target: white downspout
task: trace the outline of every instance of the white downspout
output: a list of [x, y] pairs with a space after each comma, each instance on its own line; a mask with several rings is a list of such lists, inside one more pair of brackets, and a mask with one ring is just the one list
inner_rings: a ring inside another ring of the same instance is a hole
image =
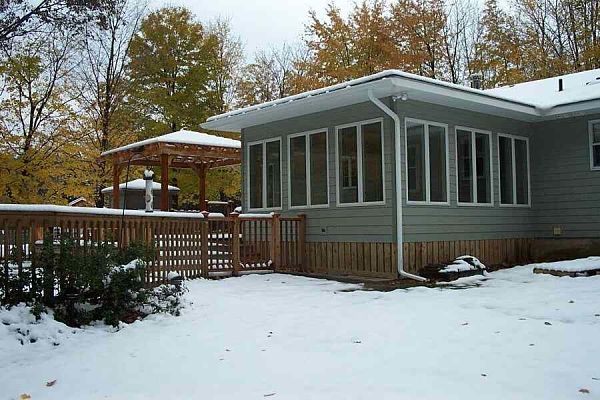
[[370, 89], [368, 95], [370, 101], [392, 118], [395, 126], [395, 172], [396, 212], [396, 224], [397, 246], [397, 263], [399, 275], [408, 278], [420, 281], [428, 281], [423, 277], [406, 272], [403, 267], [403, 230], [402, 207], [402, 200], [401, 169], [401, 124], [400, 119], [397, 114], [376, 97], [374, 95]]

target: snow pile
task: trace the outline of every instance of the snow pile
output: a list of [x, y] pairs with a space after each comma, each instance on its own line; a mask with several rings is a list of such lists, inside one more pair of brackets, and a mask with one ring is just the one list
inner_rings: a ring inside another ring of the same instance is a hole
[[535, 269], [536, 268], [553, 271], [566, 272], [576, 272], [591, 271], [600, 270], [600, 256], [592, 256], [586, 258], [571, 260], [554, 262], [540, 263], [534, 265]]
[[486, 266], [477, 258], [473, 256], [467, 255], [462, 256], [458, 257], [451, 263], [447, 265], [438, 272], [443, 273], [455, 273], [467, 271], [486, 270]]
[[30, 307], [22, 304], [8, 308], [0, 307], [0, 353], [6, 354], [3, 352], [13, 350], [22, 346], [37, 344], [44, 346], [57, 346], [67, 337], [77, 333], [78, 329], [69, 327], [62, 323], [55, 321], [53, 315], [43, 312], [39, 316], [39, 320], [34, 316]]

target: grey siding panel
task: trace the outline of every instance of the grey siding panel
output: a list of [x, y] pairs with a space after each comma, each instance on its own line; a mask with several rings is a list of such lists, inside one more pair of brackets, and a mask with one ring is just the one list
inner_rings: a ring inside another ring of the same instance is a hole
[[[307, 241], [395, 242], [395, 199], [394, 194], [393, 121], [374, 105], [368, 102], [327, 111], [274, 122], [264, 125], [249, 127], [242, 130], [242, 149], [246, 150], [246, 143], [269, 138], [282, 138], [282, 154], [283, 158], [282, 173], [283, 183], [282, 188], [283, 198], [281, 215], [294, 215], [304, 212], [307, 216]], [[384, 162], [385, 184], [385, 205], [338, 207], [336, 203], [336, 159], [335, 126], [383, 117], [384, 119]], [[287, 137], [292, 134], [315, 130], [327, 127], [328, 133], [329, 159], [329, 208], [299, 208], [289, 209], [288, 198], [288, 160]], [[246, 185], [243, 181], [242, 202], [245, 211], [247, 207]]]
[[[402, 102], [395, 102], [396, 111], [403, 121], [406, 117], [447, 124], [448, 128], [450, 199], [450, 205], [410, 205], [406, 203], [406, 174], [402, 173], [403, 201], [403, 234], [405, 242], [512, 238], [533, 236], [534, 228], [534, 209], [527, 207], [499, 207], [497, 140], [497, 133], [512, 134], [530, 138], [530, 148], [534, 145], [533, 132], [531, 124], [506, 118], [492, 116], [484, 114], [413, 101]], [[463, 126], [492, 132], [492, 170], [494, 206], [458, 206], [456, 189], [455, 126]], [[402, 166], [405, 166], [404, 126], [402, 126]]]
[[[389, 98], [384, 101], [396, 110], [402, 121], [401, 145], [403, 220], [404, 242], [450, 240], [491, 239], [527, 237], [550, 237], [554, 227], [561, 227], [564, 237], [596, 237], [600, 235], [600, 171], [590, 171], [587, 120], [600, 118], [600, 115], [550, 121], [536, 124], [414, 101], [394, 102]], [[395, 187], [394, 130], [393, 121], [369, 102], [247, 128], [243, 130], [242, 139], [244, 152], [248, 141], [282, 137], [283, 214], [307, 213], [309, 241], [395, 242]], [[385, 196], [386, 204], [378, 206], [340, 207], [336, 206], [335, 126], [379, 117], [384, 117]], [[404, 121], [407, 117], [448, 124], [449, 188], [450, 205], [407, 205], [406, 193]], [[327, 127], [329, 148], [329, 208], [288, 209], [287, 142], [288, 135]], [[456, 190], [455, 127], [459, 125], [492, 132], [492, 152], [493, 206], [457, 206]], [[499, 133], [529, 137], [531, 179], [532, 207], [505, 207], [499, 205], [499, 183], [497, 139]], [[246, 207], [246, 186], [243, 182], [243, 203]]]
[[536, 216], [535, 232], [537, 237], [553, 237], [553, 228], [558, 227], [562, 230], [562, 237], [572, 238], [583, 237], [600, 237], [600, 171], [592, 171], [590, 167], [590, 159], [588, 121], [594, 119], [600, 119], [600, 114], [542, 122], [535, 125], [536, 146], [532, 147], [532, 185]]

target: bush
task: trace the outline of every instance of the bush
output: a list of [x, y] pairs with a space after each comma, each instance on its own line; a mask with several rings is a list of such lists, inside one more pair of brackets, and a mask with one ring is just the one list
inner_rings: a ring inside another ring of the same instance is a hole
[[49, 234], [38, 250], [34, 261], [35, 269], [30, 268], [25, 272], [8, 277], [2, 282], [8, 290], [4, 297], [4, 305], [13, 305], [22, 302], [33, 305], [32, 310], [39, 314], [47, 307], [53, 308], [56, 319], [70, 326], [81, 326], [96, 320], [101, 320], [116, 327], [120, 321], [131, 322], [148, 314], [156, 312], [168, 312], [177, 314], [181, 305], [180, 296], [185, 289], [167, 285], [152, 289], [144, 289], [144, 273], [152, 249], [142, 243], [133, 243], [124, 249], [117, 249], [111, 243], [83, 244], [66, 237], [56, 242]]

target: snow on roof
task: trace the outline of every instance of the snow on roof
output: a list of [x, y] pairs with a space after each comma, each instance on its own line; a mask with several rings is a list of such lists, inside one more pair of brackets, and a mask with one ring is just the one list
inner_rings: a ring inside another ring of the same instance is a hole
[[516, 100], [510, 99], [466, 86], [410, 73], [394, 69], [392, 70], [386, 70], [370, 75], [325, 87], [289, 96], [283, 98], [246, 107], [221, 114], [212, 116], [206, 120], [210, 122], [259, 110], [291, 102], [309, 97], [330, 93], [344, 89], [348, 89], [366, 83], [387, 78], [397, 77], [432, 84], [446, 88], [485, 96], [520, 104], [527, 106], [536, 106], [519, 99]]
[[[146, 184], [144, 179], [138, 179], [125, 183], [119, 184], [119, 189], [124, 190], [127, 184], [127, 190], [145, 190], [145, 186]], [[157, 191], [161, 190], [161, 183], [157, 182], [152, 182], [152, 190]], [[112, 192], [113, 188], [112, 187], [108, 187], [101, 190], [102, 193], [107, 193]], [[180, 189], [174, 186], [169, 185], [168, 188], [169, 191], [180, 191]]]
[[429, 96], [443, 96], [450, 99], [465, 99], [471, 95], [471, 101], [476, 101], [482, 104], [490, 101], [494, 102], [493, 107], [499, 109], [510, 110], [516, 107], [521, 107], [533, 116], [540, 117], [545, 116], [548, 109], [558, 106], [590, 100], [600, 99], [600, 86], [596, 87], [595, 82], [600, 73], [600, 69], [562, 76], [565, 91], [558, 93], [558, 77], [487, 90], [475, 89], [464, 85], [451, 83], [398, 70], [388, 70], [326, 87], [305, 92], [279, 99], [242, 108], [225, 113], [209, 117], [203, 126], [215, 129], [228, 125], [226, 121], [244, 118], [248, 115], [252, 115], [259, 111], [274, 110], [297, 103], [301, 114], [304, 106], [300, 100], [307, 100], [321, 96], [329, 97], [343, 91], [354, 90], [366, 84], [370, 84], [377, 81], [382, 82], [387, 81], [389, 85], [394, 85], [394, 78], [406, 83], [406, 87], [413, 91], [421, 91]]
[[[485, 90], [484, 93], [502, 97], [510, 100], [530, 103], [541, 109], [549, 109], [561, 105], [597, 99], [600, 99], [600, 69], [591, 70], [527, 82]], [[559, 92], [559, 79], [563, 80], [563, 90]]]
[[232, 148], [241, 148], [241, 142], [237, 140], [205, 133], [181, 129], [180, 131], [174, 132], [144, 140], [106, 151], [101, 154], [103, 156], [118, 152], [156, 143], [172, 143], [205, 146], [223, 147]]

